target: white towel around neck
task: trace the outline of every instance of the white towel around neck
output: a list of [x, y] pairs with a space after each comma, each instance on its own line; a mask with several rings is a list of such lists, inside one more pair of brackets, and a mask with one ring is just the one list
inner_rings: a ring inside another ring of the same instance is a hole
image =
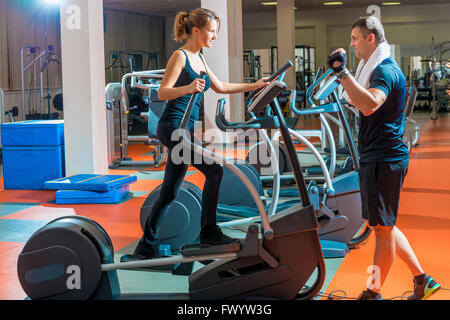
[[[384, 60], [390, 57], [390, 45], [385, 41], [380, 43], [367, 61], [367, 62], [363, 59], [361, 59], [358, 65], [357, 70], [355, 76], [356, 81], [365, 88], [368, 89], [370, 84], [370, 79], [374, 69]], [[347, 93], [344, 90], [343, 96], [345, 100], [351, 104], [351, 100]]]

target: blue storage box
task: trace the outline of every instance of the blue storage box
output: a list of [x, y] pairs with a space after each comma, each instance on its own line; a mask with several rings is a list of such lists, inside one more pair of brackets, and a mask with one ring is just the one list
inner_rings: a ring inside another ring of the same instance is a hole
[[4, 146], [2, 151], [3, 155], [3, 166], [4, 188], [7, 189], [30, 190], [39, 190], [44, 189], [44, 183], [49, 180], [60, 178], [65, 176], [64, 146], [31, 147], [17, 146]]
[[116, 203], [120, 202], [123, 198], [129, 191], [129, 184], [104, 192], [93, 191], [73, 190], [60, 190], [55, 193], [56, 197], [56, 204], [97, 204]]
[[71, 176], [58, 179], [51, 181], [47, 181], [44, 188], [54, 190], [73, 190], [96, 191], [108, 191], [119, 187], [124, 185], [128, 185], [137, 181], [137, 177], [132, 175], [110, 175], [88, 174], [80, 174]]
[[7, 123], [1, 125], [1, 142], [2, 146], [53, 146], [64, 145], [64, 120], [29, 120], [31, 121], [26, 121]]

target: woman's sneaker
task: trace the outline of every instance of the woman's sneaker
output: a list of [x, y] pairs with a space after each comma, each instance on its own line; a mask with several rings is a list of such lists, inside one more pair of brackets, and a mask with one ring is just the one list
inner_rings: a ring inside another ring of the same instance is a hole
[[383, 300], [380, 293], [376, 293], [376, 292], [370, 290], [370, 289], [366, 289], [368, 290], [363, 291], [358, 298], [358, 300]]
[[232, 238], [222, 233], [221, 229], [217, 226], [215, 226], [215, 227], [212, 231], [208, 232], [203, 232], [203, 230], [200, 234], [200, 244], [216, 245], [233, 244], [237, 244], [241, 243], [241, 239]]
[[150, 243], [143, 238], [139, 241], [139, 242], [135, 249], [135, 250], [132, 255], [133, 256], [137, 259], [142, 260], [157, 258], [159, 258], [163, 257], [159, 252], [159, 242], [151, 243]]
[[408, 300], [425, 300], [427, 299], [439, 289], [441, 288], [440, 284], [437, 283], [433, 278], [428, 275], [427, 275], [420, 277], [416, 277], [413, 282], [414, 282], [414, 293], [408, 297]]

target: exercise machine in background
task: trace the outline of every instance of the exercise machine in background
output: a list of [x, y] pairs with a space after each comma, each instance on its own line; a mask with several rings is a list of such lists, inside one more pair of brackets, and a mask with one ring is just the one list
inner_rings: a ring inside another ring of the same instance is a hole
[[[159, 100], [157, 92], [165, 70], [158, 70], [129, 73], [124, 75], [121, 83], [109, 83], [105, 89], [106, 98], [107, 120], [108, 162], [110, 168], [116, 168], [119, 166], [141, 166], [146, 167], [153, 166], [158, 167], [166, 161], [166, 148], [158, 141], [156, 132], [158, 122], [164, 110], [166, 103]], [[147, 106], [146, 110], [141, 112], [139, 116], [144, 119], [146, 126], [146, 134], [141, 136], [135, 136], [129, 135], [129, 117], [130, 111], [136, 107], [130, 104], [129, 93], [127, 88], [134, 88], [142, 90], [147, 93], [143, 98], [144, 102]], [[152, 153], [154, 161], [134, 161], [128, 157], [128, 148], [130, 142], [142, 142], [153, 147]]]
[[420, 126], [417, 121], [415, 121], [412, 117], [416, 100], [418, 93], [417, 87], [410, 85], [406, 92], [405, 115], [405, 127], [404, 131], [403, 140], [407, 146], [409, 152], [411, 152], [412, 148], [417, 146], [420, 134]]
[[[42, 48], [38, 46], [25, 46], [21, 48], [20, 56], [21, 70], [21, 98], [22, 120], [41, 119], [59, 119], [59, 113], [51, 113], [51, 98], [49, 84], [48, 65], [53, 62], [60, 64], [59, 60], [56, 58], [56, 54], [53, 45], [50, 45], [46, 48]], [[33, 90], [38, 90], [39, 96], [39, 102], [37, 107], [36, 103], [36, 99], [33, 99]], [[44, 76], [46, 76], [46, 87], [45, 85]], [[47, 102], [45, 107], [44, 101], [46, 100]]]
[[139, 50], [111, 50], [109, 54], [109, 62], [110, 64], [106, 67], [106, 71], [109, 71], [109, 75], [110, 77], [109, 82], [115, 82], [120, 81], [125, 74], [147, 70], [154, 70], [159, 68], [159, 57], [158, 53]]
[[[314, 79], [314, 70], [316, 70], [315, 55], [315, 48], [305, 45], [300, 45], [295, 47], [295, 61], [296, 83], [296, 90], [305, 90], [313, 83]], [[272, 70], [276, 70], [278, 65], [278, 57], [277, 59], [278, 47], [273, 45], [271, 48], [271, 66]]]
[[244, 50], [243, 55], [243, 64], [244, 82], [249, 82], [250, 83], [258, 81], [262, 76], [261, 63], [261, 56], [256, 54], [256, 50]]
[[[109, 65], [105, 68], [107, 77], [109, 76], [107, 83], [121, 82], [123, 77], [128, 74], [150, 70], [159, 70], [159, 57], [158, 53], [139, 50], [128, 50], [124, 51], [120, 50], [112, 50], [109, 54]], [[146, 134], [147, 130], [147, 122], [141, 115], [142, 112], [146, 112], [148, 108], [148, 104], [146, 100], [148, 96], [148, 92], [138, 87], [133, 86], [129, 83], [126, 83], [126, 89], [130, 107], [127, 114], [128, 128], [128, 133], [131, 135], [139, 135]]]

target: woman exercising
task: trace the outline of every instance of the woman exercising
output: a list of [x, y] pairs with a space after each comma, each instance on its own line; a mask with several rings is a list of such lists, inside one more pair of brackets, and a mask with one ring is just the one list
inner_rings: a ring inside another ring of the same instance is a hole
[[[168, 209], [169, 204], [175, 199], [186, 174], [189, 163], [174, 161], [174, 157], [180, 157], [175, 151], [172, 155], [172, 149], [179, 143], [178, 139], [171, 139], [173, 132], [178, 129], [192, 94], [199, 92], [200, 96], [186, 128], [193, 137], [194, 121], [198, 120], [199, 106], [203, 93], [211, 87], [216, 93], [228, 94], [252, 91], [267, 85], [266, 78], [250, 84], [221, 82], [208, 67], [204, 58], [200, 52], [202, 48], [210, 48], [217, 37], [217, 33], [220, 27], [220, 18], [210, 10], [198, 7], [189, 13], [181, 12], [175, 17], [174, 30], [174, 40], [179, 41], [187, 40], [182, 47], [174, 51], [167, 64], [158, 94], [160, 99], [168, 101], [164, 112], [158, 124], [157, 133], [158, 138], [168, 149], [168, 156], [161, 191], [151, 210], [150, 214], [146, 222], [144, 234], [133, 254], [136, 258], [145, 259], [159, 257], [159, 227]], [[227, 244], [240, 241], [226, 236], [216, 224], [216, 213], [220, 184], [223, 173], [221, 165], [217, 163], [207, 164], [202, 157], [200, 162], [191, 164], [205, 175], [206, 180], [202, 191], [202, 204], [200, 242], [204, 244], [213, 245]], [[205, 80], [198, 78], [201, 70], [207, 73]], [[194, 159], [192, 151], [190, 159]]]

